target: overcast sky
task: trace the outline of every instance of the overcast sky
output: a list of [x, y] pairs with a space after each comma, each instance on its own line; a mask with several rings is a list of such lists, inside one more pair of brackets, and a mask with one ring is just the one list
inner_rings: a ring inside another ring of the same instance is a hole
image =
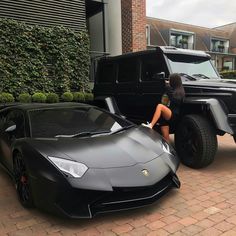
[[146, 0], [147, 8], [147, 16], [170, 20], [185, 23], [202, 26], [209, 27], [214, 27], [224, 25], [229, 23], [236, 22], [236, 0]]

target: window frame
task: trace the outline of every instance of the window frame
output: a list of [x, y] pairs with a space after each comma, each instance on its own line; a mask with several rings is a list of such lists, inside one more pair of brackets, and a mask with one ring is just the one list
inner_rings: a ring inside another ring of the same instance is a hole
[[[105, 62], [107, 63], [102, 63], [99, 67], [98, 73], [99, 73], [98, 79], [97, 83], [100, 84], [112, 84], [115, 80], [116, 82], [116, 75], [117, 67], [116, 63], [112, 62]], [[111, 80], [109, 81], [102, 81], [102, 77], [101, 73], [102, 75], [102, 70], [103, 70], [105, 66], [110, 66], [108, 65], [112, 65], [113, 69], [112, 67], [112, 73], [110, 74]]]
[[163, 65], [166, 67], [165, 70], [164, 70], [158, 73], [164, 72], [166, 77], [168, 73], [169, 75], [169, 69], [165, 59], [165, 57], [160, 54], [152, 53], [154, 54], [147, 55], [140, 57], [140, 83], [149, 83], [158, 82], [162, 79], [145, 80], [143, 80], [143, 73], [144, 65], [147, 60], [146, 58], [145, 60], [145, 56], [150, 58], [152, 57], [156, 57], [158, 59], [162, 60]]

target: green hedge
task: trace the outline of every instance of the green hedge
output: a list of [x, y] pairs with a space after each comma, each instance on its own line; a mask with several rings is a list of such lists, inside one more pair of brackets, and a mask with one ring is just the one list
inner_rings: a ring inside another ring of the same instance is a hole
[[32, 96], [32, 101], [38, 103], [45, 103], [46, 101], [46, 95], [44, 93], [38, 92], [36, 94], [35, 92]]
[[46, 102], [49, 103], [58, 103], [59, 101], [59, 96], [55, 93], [48, 93], [46, 96]]
[[21, 103], [29, 103], [33, 102], [40, 103], [45, 103], [45, 102], [49, 103], [68, 102], [74, 102], [91, 103], [93, 100], [93, 95], [92, 93], [76, 92], [75, 93], [67, 92], [63, 93], [59, 98], [59, 95], [55, 93], [51, 93], [37, 92], [32, 95], [32, 96], [28, 93], [23, 93], [18, 96], [19, 97], [14, 97], [11, 93], [1, 92], [0, 95], [0, 104], [3, 103], [10, 103], [15, 101], [15, 100]]
[[61, 98], [63, 102], [72, 102], [73, 100], [73, 94], [70, 92], [66, 92], [62, 94]]
[[16, 96], [22, 93], [27, 93], [32, 94], [38, 91], [51, 92], [55, 92], [61, 94], [66, 91], [87, 91], [90, 60], [89, 53], [89, 40], [87, 32], [76, 32], [70, 29], [63, 27], [52, 27], [32, 26], [9, 19], [0, 19], [0, 92], [8, 92]]
[[18, 100], [20, 103], [31, 103], [32, 99], [31, 95], [28, 93], [23, 93], [19, 95]]
[[12, 94], [4, 92], [0, 93], [0, 103], [10, 103], [15, 101], [15, 100]]
[[84, 93], [80, 92], [76, 92], [74, 93], [73, 94], [73, 101], [78, 102], [84, 102], [85, 100], [85, 98]]
[[225, 79], [236, 79], [236, 71], [224, 71], [220, 72], [220, 75]]

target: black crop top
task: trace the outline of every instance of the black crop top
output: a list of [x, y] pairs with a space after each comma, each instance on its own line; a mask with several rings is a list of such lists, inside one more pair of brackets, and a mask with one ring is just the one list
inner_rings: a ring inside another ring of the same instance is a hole
[[166, 94], [168, 95], [170, 102], [169, 107], [174, 114], [177, 115], [180, 113], [180, 107], [183, 101], [184, 97], [175, 96], [174, 91], [169, 85], [167, 86], [166, 87]]

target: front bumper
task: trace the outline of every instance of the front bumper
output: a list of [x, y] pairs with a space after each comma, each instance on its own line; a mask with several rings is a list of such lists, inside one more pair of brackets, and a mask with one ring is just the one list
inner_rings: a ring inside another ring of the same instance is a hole
[[63, 183], [60, 184], [47, 181], [40, 182], [38, 181], [32, 184], [36, 184], [37, 188], [34, 192], [35, 205], [41, 209], [55, 214], [60, 216], [72, 218], [91, 218], [100, 213], [124, 210], [135, 208], [151, 204], [156, 201], [172, 188], [180, 188], [180, 183], [177, 176], [170, 171], [165, 177], [153, 185], [140, 187], [116, 187], [111, 191], [104, 191], [92, 190], [78, 189]]
[[143, 187], [119, 188], [114, 188], [113, 192], [108, 194], [90, 206], [90, 209], [93, 216], [100, 213], [116, 211], [124, 210], [141, 207], [147, 205], [151, 204], [155, 202], [172, 188], [175, 187], [180, 188], [180, 182], [176, 175], [169, 174], [160, 181], [154, 185], [150, 186]]
[[[90, 168], [82, 178], [78, 179], [65, 176], [59, 172], [52, 166], [48, 168], [38, 169], [30, 174], [30, 183], [32, 190], [35, 206], [46, 211], [62, 216], [73, 218], [90, 218], [97, 214], [105, 212], [116, 211], [139, 207], [153, 203], [167, 192], [171, 188], [180, 186], [180, 182], [175, 174], [179, 164], [179, 160], [177, 156], [165, 153], [147, 163], [138, 163], [133, 166], [115, 168], [95, 169]], [[148, 172], [147, 176], [143, 172], [144, 170]]]

